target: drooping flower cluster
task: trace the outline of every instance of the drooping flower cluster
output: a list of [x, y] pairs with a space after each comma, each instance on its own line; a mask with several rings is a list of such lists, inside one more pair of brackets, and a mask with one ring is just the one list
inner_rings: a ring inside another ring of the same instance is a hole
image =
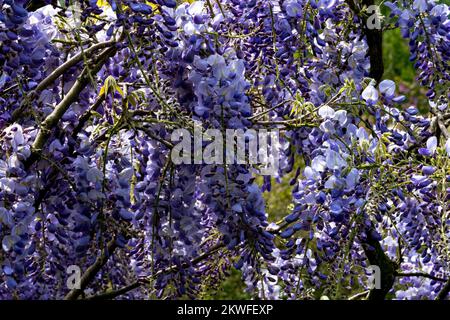
[[394, 2], [387, 2], [384, 4], [391, 9], [391, 17], [397, 17], [398, 21], [396, 23], [399, 27], [403, 37], [408, 39], [411, 54], [410, 60], [415, 62], [415, 67], [420, 71], [418, 78], [423, 86], [428, 88], [427, 97], [431, 99], [440, 98], [441, 95], [447, 95], [446, 99], [448, 99], [447, 84], [450, 79], [450, 70], [447, 62], [449, 58], [450, 52], [449, 42], [450, 36], [450, 27], [448, 22], [449, 12], [448, 5], [431, 0], [414, 0], [416, 1]]

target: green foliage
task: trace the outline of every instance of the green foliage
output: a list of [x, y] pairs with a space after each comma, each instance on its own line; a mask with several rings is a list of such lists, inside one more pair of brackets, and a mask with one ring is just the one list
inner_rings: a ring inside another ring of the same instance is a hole
[[428, 100], [425, 95], [426, 90], [420, 87], [416, 80], [416, 71], [413, 62], [409, 62], [409, 50], [407, 41], [403, 39], [399, 30], [395, 29], [396, 30], [388, 30], [384, 32], [383, 45], [383, 56], [385, 68], [384, 78], [393, 80], [400, 85], [399, 91], [404, 94], [408, 92], [409, 104], [405, 104], [405, 106], [414, 105], [423, 113], [428, 112]]
[[233, 269], [230, 276], [221, 284], [219, 288], [213, 291], [208, 292], [204, 297], [205, 300], [246, 300], [251, 299], [251, 295], [245, 291], [245, 285], [242, 279], [241, 272], [237, 271], [238, 270]]
[[402, 38], [399, 28], [394, 30], [388, 30], [384, 32], [383, 43], [383, 50], [385, 70], [384, 78], [391, 79], [395, 81], [401, 80], [409, 83], [413, 83], [416, 77], [413, 63], [409, 61], [409, 50], [407, 42]]

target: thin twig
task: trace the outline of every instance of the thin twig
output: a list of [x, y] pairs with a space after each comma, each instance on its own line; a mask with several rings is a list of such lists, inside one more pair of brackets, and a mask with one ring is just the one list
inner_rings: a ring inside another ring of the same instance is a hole
[[117, 42], [113, 41], [108, 41], [106, 42], [98, 43], [85, 50], [79, 53], [67, 61], [57, 68], [43, 80], [42, 80], [34, 90], [29, 93], [20, 107], [14, 111], [12, 115], [11, 122], [16, 122], [25, 110], [27, 106], [27, 101], [29, 101], [38, 93], [44, 90], [63, 74], [68, 70], [83, 60], [83, 56], [90, 54], [98, 50], [113, 46]]
[[417, 272], [405, 273], [397, 272], [395, 275], [399, 277], [422, 277], [441, 282], [445, 282], [448, 280], [446, 279], [437, 277], [423, 272]]
[[65, 297], [64, 300], [75, 300], [82, 294], [84, 290], [87, 286], [95, 277], [102, 267], [105, 265], [109, 258], [117, 247], [116, 241], [114, 237], [113, 239], [109, 241], [106, 247], [99, 256], [96, 260], [86, 271], [81, 278], [80, 283], [80, 288], [76, 289], [72, 289]]
[[436, 298], [436, 300], [445, 300], [448, 295], [450, 291], [450, 279], [449, 279], [441, 290], [438, 294]]
[[[45, 120], [42, 122], [41, 127], [32, 146], [32, 153], [26, 162], [25, 167], [29, 168], [39, 157], [39, 152], [41, 152], [45, 143], [50, 135], [52, 130], [60, 120], [70, 106], [78, 99], [80, 94], [89, 83], [87, 67], [85, 68], [63, 100], [57, 105], [51, 114], [47, 116]], [[101, 69], [108, 58], [112, 56], [116, 52], [116, 48], [114, 47], [103, 50], [97, 63], [92, 70], [95, 74]]]

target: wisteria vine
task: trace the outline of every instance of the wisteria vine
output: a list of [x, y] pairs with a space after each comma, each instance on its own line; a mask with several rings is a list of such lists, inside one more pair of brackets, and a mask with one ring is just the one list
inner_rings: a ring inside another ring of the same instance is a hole
[[[381, 4], [389, 11], [378, 29], [368, 28], [370, 0], [226, 0], [186, 1], [164, 0], [139, 1], [123, 0], [53, 1], [0, 0], [0, 268], [0, 299], [155, 299], [198, 298], [225, 279], [233, 268], [239, 270], [250, 294], [259, 299], [319, 299], [324, 296], [336, 299], [447, 299], [450, 291], [450, 126], [449, 91], [450, 22], [448, 5], [432, 0], [400, 0]], [[178, 165], [170, 158], [174, 147], [172, 133], [177, 129], [198, 130], [280, 130], [280, 161], [274, 177], [259, 177], [259, 165], [199, 163]], [[419, 84], [426, 88], [429, 113], [420, 114], [417, 106], [407, 105], [395, 82], [384, 78], [381, 42], [383, 31], [397, 27], [409, 45]], [[291, 179], [292, 204], [275, 218], [267, 214], [264, 195], [285, 179]], [[67, 282], [69, 266], [78, 266], [82, 272], [79, 287], [70, 287]], [[370, 265], [381, 270], [381, 288], [372, 288], [368, 281]]]

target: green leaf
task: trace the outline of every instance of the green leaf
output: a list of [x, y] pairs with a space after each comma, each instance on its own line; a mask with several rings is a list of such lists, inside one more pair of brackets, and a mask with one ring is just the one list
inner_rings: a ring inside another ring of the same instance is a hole
[[101, 88], [99, 94], [100, 96], [103, 95], [107, 96], [109, 92], [110, 93], [117, 92], [123, 97], [124, 95], [123, 91], [117, 83], [116, 79], [114, 77], [110, 76], [108, 76], [105, 80], [104, 84]]

